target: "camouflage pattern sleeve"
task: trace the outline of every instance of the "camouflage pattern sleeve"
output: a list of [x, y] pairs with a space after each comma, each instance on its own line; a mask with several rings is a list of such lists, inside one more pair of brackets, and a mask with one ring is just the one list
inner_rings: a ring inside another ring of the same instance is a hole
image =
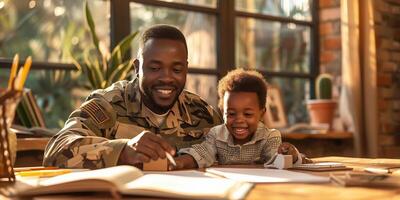
[[223, 122], [222, 118], [219, 112], [206, 102], [197, 95], [189, 92], [186, 92], [185, 99], [189, 106], [189, 112], [191, 116], [191, 117], [194, 121], [198, 121], [196, 129], [201, 130], [202, 130], [203, 134], [206, 134], [211, 128], [212, 127], [222, 124]]
[[213, 108], [209, 105], [209, 106], [212, 111], [213, 121], [214, 123], [212, 127], [222, 124], [223, 124], [223, 121], [221, 116], [219, 112], [218, 112]]
[[116, 114], [111, 104], [105, 99], [98, 96], [87, 101], [79, 108], [72, 113], [66, 123], [63, 129], [50, 140], [45, 150], [43, 165], [46, 166], [54, 166], [66, 168], [87, 168], [92, 169], [108, 167], [117, 165], [119, 155], [129, 139], [113, 139], [114, 127], [116, 120]]

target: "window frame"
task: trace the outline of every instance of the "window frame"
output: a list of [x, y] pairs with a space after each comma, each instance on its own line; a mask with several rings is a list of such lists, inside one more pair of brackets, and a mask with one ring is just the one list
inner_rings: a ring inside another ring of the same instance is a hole
[[[229, 71], [235, 69], [235, 21], [237, 17], [242, 17], [272, 21], [297, 24], [310, 27], [310, 69], [309, 73], [286, 72], [275, 72], [264, 70], [258, 70], [265, 76], [271, 77], [292, 78], [297, 78], [308, 79], [310, 82], [310, 98], [315, 97], [314, 90], [314, 81], [319, 73], [319, 22], [318, 9], [319, 5], [317, 0], [312, 0], [311, 17], [311, 21], [302, 20], [298, 20], [286, 17], [257, 13], [248, 12], [235, 10], [235, 1], [229, 0], [217, 0], [217, 5], [215, 8], [189, 4], [156, 0], [110, 0], [110, 48], [112, 49], [120, 41], [131, 32], [130, 23], [130, 3], [137, 3], [145, 5], [169, 8], [180, 10], [197, 12], [207, 14], [211, 14], [216, 16], [217, 26], [217, 36], [216, 41], [217, 51], [217, 65], [215, 69], [193, 68], [189, 68], [188, 74], [213, 75], [217, 76], [218, 81], [222, 77]], [[78, 70], [72, 63], [59, 63], [34, 61], [32, 65], [32, 69], [37, 70], [45, 69], [46, 70]], [[12, 58], [0, 58], [0, 68], [11, 68]]]
[[[235, 69], [235, 20], [239, 17], [244, 17], [269, 21], [274, 22], [293, 23], [297, 25], [302, 25], [310, 28], [310, 69], [309, 73], [285, 72], [276, 72], [258, 69], [263, 75], [269, 77], [292, 78], [297, 78], [308, 79], [310, 83], [310, 97], [314, 99], [315, 95], [313, 88], [315, 87], [314, 81], [319, 73], [319, 32], [318, 9], [319, 5], [317, 0], [312, 0], [311, 17], [311, 21], [294, 19], [287, 17], [241, 11], [235, 10], [235, 1], [229, 0], [217, 0], [217, 4], [216, 8], [206, 7], [202, 6], [156, 0], [124, 0], [120, 1], [111, 1], [111, 3], [124, 4], [125, 8], [129, 8], [129, 3], [131, 2], [154, 6], [183, 10], [198, 12], [208, 14], [215, 14], [217, 18], [217, 65], [216, 70], [210, 69], [189, 68], [189, 73], [198, 74], [213, 74], [217, 75], [218, 80], [224, 76], [229, 71]], [[130, 28], [129, 24], [130, 18], [126, 21], [120, 20], [116, 22], [125, 24], [124, 26]], [[117, 12], [117, 13], [125, 16], [129, 16], [129, 9], [123, 9], [125, 13]], [[118, 35], [117, 37], [122, 37]]]

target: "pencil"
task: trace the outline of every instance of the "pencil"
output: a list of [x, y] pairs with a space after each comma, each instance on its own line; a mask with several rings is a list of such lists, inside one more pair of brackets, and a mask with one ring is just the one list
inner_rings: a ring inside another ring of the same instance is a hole
[[18, 77], [18, 84], [16, 88], [18, 90], [22, 90], [25, 82], [27, 78], [32, 62], [32, 59], [30, 55], [26, 60], [24, 65], [22, 69], [21, 68], [22, 72], [21, 77]]
[[50, 177], [64, 174], [72, 172], [70, 169], [57, 169], [53, 170], [41, 170], [25, 171], [17, 172], [16, 175], [18, 175], [22, 177], [29, 177], [33, 176], [46, 177]]
[[13, 87], [14, 86], [13, 83], [15, 83], [14, 79], [15, 79], [17, 71], [18, 66], [19, 56], [20, 55], [16, 54], [13, 59], [12, 66], [10, 74], [10, 76], [8, 84], [8, 88], [10, 91]]
[[175, 166], [177, 166], [175, 160], [174, 159], [170, 153], [166, 152], [166, 156], [169, 161]]
[[20, 167], [14, 168], [14, 172], [30, 171], [37, 170], [51, 170], [58, 169], [58, 167], [54, 167], [52, 166], [50, 167], [39, 166], [35, 167]]

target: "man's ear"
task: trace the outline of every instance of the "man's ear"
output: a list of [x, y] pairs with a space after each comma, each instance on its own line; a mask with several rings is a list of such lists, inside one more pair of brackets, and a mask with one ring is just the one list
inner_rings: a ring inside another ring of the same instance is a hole
[[138, 74], [140, 65], [140, 61], [137, 59], [134, 60], [135, 73]]

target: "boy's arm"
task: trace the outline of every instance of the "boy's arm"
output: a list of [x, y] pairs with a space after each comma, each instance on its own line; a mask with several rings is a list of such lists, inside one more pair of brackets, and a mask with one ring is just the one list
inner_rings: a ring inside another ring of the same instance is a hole
[[112, 166], [116, 165], [121, 152], [129, 139], [124, 139], [110, 140], [112, 134], [116, 119], [115, 113], [111, 105], [103, 98], [94, 98], [86, 102], [71, 114], [64, 127], [59, 133], [52, 138], [46, 147], [43, 164], [46, 166], [55, 166], [69, 168], [90, 168], [92, 169]]
[[192, 145], [192, 147], [190, 148], [184, 148], [179, 150], [179, 154], [187, 154], [185, 158], [189, 160], [188, 156], [192, 158], [195, 164], [190, 166], [192, 166], [202, 168], [210, 166], [216, 161], [216, 154], [217, 152], [215, 142], [216, 140], [214, 130], [215, 132], [215, 129], [211, 129], [209, 133], [205, 136], [205, 141], [199, 144]]
[[196, 160], [190, 155], [188, 154], [184, 154], [175, 158], [176, 166], [172, 166], [172, 165], [169, 166], [169, 170], [187, 169], [199, 168], [198, 167]]
[[282, 144], [281, 135], [279, 131], [275, 129], [265, 129], [270, 133], [266, 134], [264, 145], [262, 152], [262, 157], [264, 162], [270, 161], [278, 151], [279, 146]]
[[279, 147], [278, 152], [279, 154], [288, 155], [292, 155], [293, 160], [293, 164], [296, 165], [302, 164], [302, 155], [297, 149], [295, 146], [287, 142], [283, 142]]

